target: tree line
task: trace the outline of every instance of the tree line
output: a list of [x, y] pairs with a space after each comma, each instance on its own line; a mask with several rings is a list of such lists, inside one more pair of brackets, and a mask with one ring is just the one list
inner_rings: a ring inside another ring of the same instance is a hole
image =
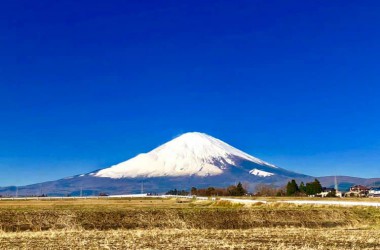
[[[322, 192], [322, 186], [319, 180], [315, 179], [314, 181], [306, 183], [302, 182], [298, 185], [294, 179], [289, 181], [285, 187], [281, 188], [276, 187], [272, 185], [263, 184], [259, 184], [255, 187], [256, 191], [255, 196], [298, 196], [315, 195]], [[192, 187], [190, 191], [173, 189], [174, 190], [170, 190], [165, 194], [170, 195], [186, 195], [211, 196], [242, 196], [248, 194], [247, 185], [243, 185], [240, 181], [237, 185], [232, 185], [226, 188], [211, 187], [205, 188], [200, 188]]]
[[[201, 188], [192, 187], [190, 193], [191, 195], [206, 196], [242, 196], [246, 194], [247, 194], [247, 188], [243, 187], [243, 185], [240, 181], [237, 185], [232, 185], [226, 188], [219, 188], [215, 187]], [[182, 190], [172, 189], [174, 190], [170, 190], [165, 194], [170, 195], [188, 195], [189, 193], [188, 191]]]
[[320, 180], [315, 179], [314, 181], [306, 183], [302, 182], [301, 182], [299, 186], [295, 180], [293, 180], [289, 181], [286, 186], [282, 187], [277, 187], [273, 185], [263, 184], [257, 184], [255, 188], [255, 196], [298, 196], [315, 195], [322, 192], [324, 190], [323, 189], [319, 181]]
[[312, 182], [308, 182], [305, 186], [304, 182], [301, 182], [299, 186], [298, 185], [294, 179], [290, 181], [289, 181], [286, 186], [286, 195], [289, 196], [294, 196], [311, 195], [315, 195], [322, 192], [323, 189], [321, 183], [316, 179]]

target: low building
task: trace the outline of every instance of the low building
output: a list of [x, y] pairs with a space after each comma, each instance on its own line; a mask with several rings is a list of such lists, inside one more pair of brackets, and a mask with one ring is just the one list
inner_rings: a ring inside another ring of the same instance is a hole
[[361, 185], [355, 185], [349, 188], [351, 189], [344, 195], [347, 197], [366, 197], [368, 194], [370, 189], [368, 187]]
[[315, 195], [318, 197], [341, 197], [343, 196], [342, 192], [338, 191], [337, 192], [335, 188], [329, 188], [323, 187], [322, 192]]
[[371, 188], [368, 192], [368, 196], [371, 197], [380, 197], [380, 187], [375, 187]]

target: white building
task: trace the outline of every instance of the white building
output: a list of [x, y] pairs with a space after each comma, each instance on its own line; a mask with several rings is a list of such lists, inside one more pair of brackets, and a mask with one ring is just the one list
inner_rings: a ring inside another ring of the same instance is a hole
[[380, 197], [380, 187], [375, 187], [371, 188], [368, 192], [368, 196], [371, 197]]

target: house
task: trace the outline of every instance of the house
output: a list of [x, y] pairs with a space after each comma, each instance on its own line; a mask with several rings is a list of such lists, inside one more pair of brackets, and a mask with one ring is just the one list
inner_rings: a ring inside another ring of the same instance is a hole
[[370, 189], [368, 187], [360, 185], [355, 185], [349, 188], [351, 189], [344, 195], [347, 197], [366, 197], [368, 194]]
[[380, 197], [380, 187], [372, 187], [368, 192], [368, 196], [371, 197]]

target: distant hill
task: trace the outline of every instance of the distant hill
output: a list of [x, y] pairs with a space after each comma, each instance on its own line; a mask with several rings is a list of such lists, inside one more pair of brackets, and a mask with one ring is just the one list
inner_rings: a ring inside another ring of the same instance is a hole
[[[380, 178], [364, 178], [345, 176], [336, 176], [338, 184], [338, 188], [342, 191], [348, 191], [351, 186], [356, 185], [364, 185], [369, 187], [376, 186], [380, 186]], [[318, 177], [318, 178], [323, 186], [330, 187], [334, 187], [335, 181], [335, 176], [326, 176], [322, 177]]]

